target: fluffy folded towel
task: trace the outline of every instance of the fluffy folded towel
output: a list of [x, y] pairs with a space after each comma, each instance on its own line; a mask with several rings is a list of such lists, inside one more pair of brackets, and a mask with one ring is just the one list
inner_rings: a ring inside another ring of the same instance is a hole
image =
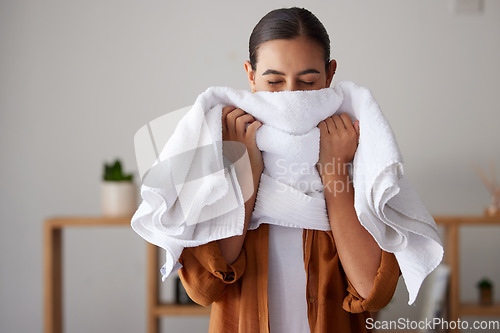
[[166, 250], [166, 262], [162, 269], [164, 280], [178, 265], [178, 259], [184, 247], [197, 246], [211, 241], [242, 234], [244, 223], [244, 203], [249, 194], [241, 192], [237, 171], [239, 166], [248, 165], [248, 155], [244, 154], [236, 161], [229, 161], [224, 157], [221, 127], [222, 108], [229, 105], [241, 108], [264, 124], [256, 131], [256, 144], [262, 152], [264, 167], [249, 228], [254, 230], [262, 223], [271, 223], [292, 227], [323, 230], [330, 230], [321, 180], [316, 167], [319, 156], [319, 122], [336, 113], [348, 113], [352, 120], [358, 119], [360, 126], [359, 144], [353, 162], [351, 171], [355, 193], [355, 208], [359, 220], [383, 250], [394, 253], [397, 259], [409, 293], [409, 305], [414, 302], [424, 278], [442, 261], [443, 250], [435, 222], [403, 174], [403, 160], [392, 130], [369, 90], [349, 81], [340, 81], [334, 87], [313, 91], [251, 92], [222, 87], [213, 87], [200, 94], [191, 108], [181, 119], [150, 170], [144, 177], [141, 189], [142, 202], [132, 219], [132, 228], [147, 241]]

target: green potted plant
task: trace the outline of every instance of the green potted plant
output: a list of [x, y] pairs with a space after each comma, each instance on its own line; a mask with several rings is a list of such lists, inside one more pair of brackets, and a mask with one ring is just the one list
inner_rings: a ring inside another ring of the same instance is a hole
[[135, 185], [133, 182], [133, 174], [125, 174], [123, 171], [121, 161], [117, 158], [114, 163], [108, 164], [104, 164], [103, 178], [101, 190], [102, 198], [102, 212], [104, 216], [110, 216], [114, 217], [123, 216], [131, 216], [137, 208], [137, 190]]
[[493, 292], [493, 288], [492, 283], [489, 279], [485, 278], [484, 278], [478, 282], [477, 287], [479, 288], [480, 304], [483, 305], [491, 305], [493, 302], [493, 296], [492, 298]]

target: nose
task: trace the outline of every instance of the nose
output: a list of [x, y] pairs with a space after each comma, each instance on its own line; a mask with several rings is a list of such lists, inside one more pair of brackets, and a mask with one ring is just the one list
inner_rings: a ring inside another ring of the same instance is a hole
[[298, 86], [296, 82], [294, 81], [296, 80], [291, 80], [287, 83], [286, 90], [290, 91], [294, 91], [298, 90]]

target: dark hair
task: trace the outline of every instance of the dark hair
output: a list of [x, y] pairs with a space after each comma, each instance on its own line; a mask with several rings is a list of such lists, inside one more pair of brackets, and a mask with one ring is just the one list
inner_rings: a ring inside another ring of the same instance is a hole
[[302, 8], [292, 7], [273, 10], [264, 16], [257, 24], [253, 30], [249, 40], [249, 60], [253, 70], [256, 70], [257, 56], [257, 52], [260, 45], [267, 41], [278, 39], [292, 39], [298, 37], [307, 37], [317, 42], [322, 47], [324, 51], [325, 69], [328, 70], [330, 59], [330, 40], [326, 29], [316, 16], [306, 9]]

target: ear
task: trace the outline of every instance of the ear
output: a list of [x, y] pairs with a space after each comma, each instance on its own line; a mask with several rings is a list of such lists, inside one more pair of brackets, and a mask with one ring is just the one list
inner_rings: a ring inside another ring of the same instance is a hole
[[255, 72], [252, 68], [251, 64], [249, 61], [245, 61], [244, 65], [247, 73], [249, 83], [252, 90], [252, 92], [254, 92], [256, 91], [255, 82]]
[[327, 82], [326, 80], [327, 87], [329, 87], [333, 79], [337, 66], [336, 60], [332, 59], [329, 64], [329, 69], [327, 73]]

